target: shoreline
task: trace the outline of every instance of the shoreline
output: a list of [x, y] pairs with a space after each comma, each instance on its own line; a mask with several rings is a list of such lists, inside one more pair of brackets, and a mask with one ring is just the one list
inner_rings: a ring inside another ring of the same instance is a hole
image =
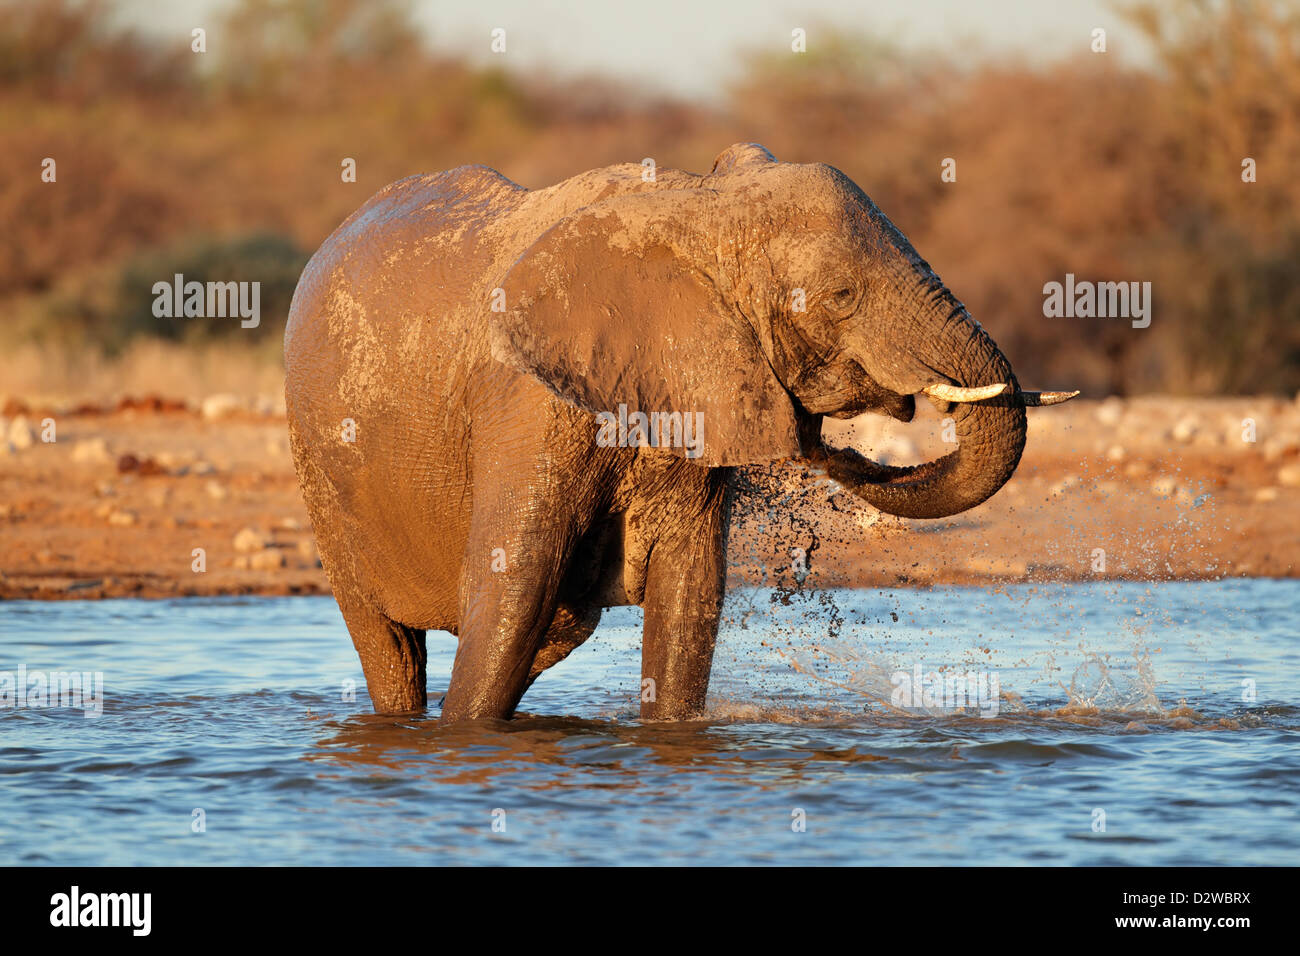
[[[739, 500], [733, 514], [728, 587], [764, 583], [780, 588], [982, 586], [1098, 580], [1154, 581], [1300, 577], [1300, 403], [1266, 398], [1081, 400], [1033, 413], [1026, 453], [1013, 479], [983, 506], [953, 518], [924, 522], [883, 516], [795, 462], [749, 472], [760, 495]], [[329, 595], [293, 471], [282, 408], [274, 401], [214, 395], [197, 406], [156, 397], [44, 407], [8, 399], [0, 416], [0, 600]], [[896, 463], [943, 455], [938, 415], [926, 406], [910, 426], [870, 416], [847, 423], [827, 422], [825, 438]], [[1254, 442], [1241, 437], [1246, 420], [1254, 423]], [[41, 440], [53, 421], [55, 442]]]

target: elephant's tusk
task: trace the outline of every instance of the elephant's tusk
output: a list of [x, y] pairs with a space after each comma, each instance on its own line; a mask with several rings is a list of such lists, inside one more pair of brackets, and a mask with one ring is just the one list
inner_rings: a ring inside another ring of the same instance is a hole
[[1017, 393], [1017, 397], [1025, 406], [1032, 407], [1055, 405], [1065, 402], [1079, 395], [1079, 390], [1065, 392], [1030, 392], [1024, 391]]
[[1008, 387], [1004, 382], [980, 387], [961, 387], [944, 384], [936, 384], [925, 387], [923, 391], [928, 395], [936, 399], [949, 402], [975, 402], [995, 397], [1002, 394]]

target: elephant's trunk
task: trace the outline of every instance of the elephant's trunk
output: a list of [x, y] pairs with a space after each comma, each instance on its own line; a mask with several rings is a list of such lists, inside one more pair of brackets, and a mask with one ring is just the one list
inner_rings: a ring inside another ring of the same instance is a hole
[[[826, 466], [829, 474], [879, 510], [894, 515], [913, 518], [942, 518], [973, 508], [990, 498], [1012, 475], [1021, 458], [1026, 436], [1025, 403], [1009, 364], [990, 337], [957, 304], [957, 312], [941, 322], [942, 331], [934, 340], [934, 349], [917, 358], [936, 375], [928, 385], [946, 385], [950, 388], [929, 389], [932, 398], [939, 401], [958, 396], [974, 398], [950, 405], [958, 447], [948, 455], [920, 465], [893, 468], [873, 462], [848, 449], [831, 453]], [[962, 394], [958, 389], [976, 389], [1004, 384], [1005, 391], [993, 397], [978, 397], [996, 389]]]

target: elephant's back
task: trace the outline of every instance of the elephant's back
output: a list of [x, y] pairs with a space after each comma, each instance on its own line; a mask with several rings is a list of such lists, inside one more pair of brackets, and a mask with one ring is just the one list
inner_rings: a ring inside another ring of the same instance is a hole
[[480, 166], [467, 166], [440, 173], [409, 177], [382, 188], [337, 228], [310, 259], [301, 276], [291, 306], [285, 340], [286, 360], [290, 361], [301, 351], [311, 352], [311, 336], [318, 331], [339, 339], [364, 326], [378, 328], [416, 317], [436, 321], [439, 315], [466, 305], [465, 299], [499, 251], [484, 244], [484, 232], [513, 211], [527, 191], [493, 170]]
[[336, 392], [341, 400], [359, 408], [386, 401], [392, 388], [422, 374], [444, 373], [481, 351], [481, 342], [470, 336], [471, 317], [481, 312], [494, 258], [510, 253], [486, 238], [516, 206], [527, 191], [487, 167], [471, 166], [436, 174], [408, 177], [384, 188], [364, 204], [330, 235], [308, 262], [295, 290], [285, 334], [286, 383], [301, 400]]
[[476, 364], [487, 359], [485, 337], [469, 335], [485, 291], [481, 287], [501, 250], [486, 238], [526, 192], [490, 169], [468, 167], [439, 174], [402, 179], [376, 194], [329, 237], [308, 263], [295, 292], [285, 336], [286, 402], [295, 463], [331, 579], [348, 578], [383, 608], [411, 599], [429, 606], [403, 609], [402, 617], [442, 618], [455, 607], [446, 585], [455, 579], [468, 521], [464, 460], [468, 434], [461, 399]]

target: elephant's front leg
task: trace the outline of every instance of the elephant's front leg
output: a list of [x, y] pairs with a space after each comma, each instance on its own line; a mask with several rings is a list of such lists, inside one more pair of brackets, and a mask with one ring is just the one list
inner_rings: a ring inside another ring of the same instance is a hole
[[704, 709], [726, 580], [724, 507], [721, 494], [714, 496], [705, 507], [702, 523], [693, 523], [681, 533], [656, 541], [649, 560], [644, 598], [641, 719], [650, 720], [682, 720], [700, 716]]
[[556, 590], [568, 557], [562, 536], [543, 528], [524, 528], [498, 536], [471, 533], [462, 576], [461, 624], [450, 684], [442, 705], [441, 719], [444, 723], [484, 717], [510, 719], [530, 682], [530, 671], [556, 610]]
[[484, 717], [509, 719], [530, 683], [530, 672], [556, 613], [559, 589], [575, 546], [590, 525], [595, 485], [602, 480], [603, 470], [584, 457], [585, 470], [569, 459], [558, 459], [551, 449], [531, 445], [531, 429], [516, 429], [530, 440], [509, 444], [484, 427], [482, 445], [476, 456], [472, 513], [460, 581], [459, 642], [440, 718], [444, 723]]

